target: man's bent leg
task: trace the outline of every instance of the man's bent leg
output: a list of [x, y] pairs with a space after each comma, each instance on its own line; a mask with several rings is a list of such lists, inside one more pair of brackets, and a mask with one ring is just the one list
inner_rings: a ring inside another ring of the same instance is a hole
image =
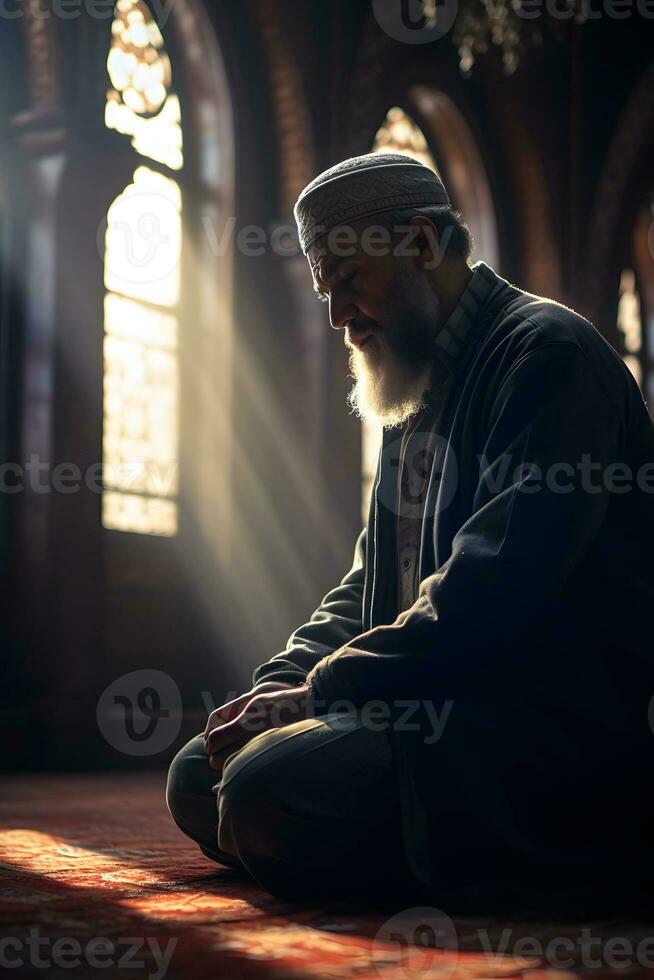
[[372, 895], [378, 899], [418, 893], [419, 887], [408, 871], [402, 841], [398, 783], [388, 732], [366, 728], [358, 717], [348, 713], [313, 718], [259, 734], [227, 760], [218, 793], [219, 847], [239, 860], [267, 891], [293, 899], [329, 896]]
[[166, 799], [169, 810], [177, 826], [200, 847], [205, 854], [212, 859], [233, 868], [242, 868], [240, 862], [231, 855], [221, 851], [217, 843], [218, 819], [216, 794], [219, 775], [210, 768], [208, 757], [203, 750], [203, 736], [198, 735], [186, 744], [177, 754], [169, 768], [166, 792]]

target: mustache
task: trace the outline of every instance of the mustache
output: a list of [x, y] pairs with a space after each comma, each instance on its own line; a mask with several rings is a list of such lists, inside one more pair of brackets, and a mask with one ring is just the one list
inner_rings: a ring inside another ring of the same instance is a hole
[[346, 347], [350, 348], [356, 345], [356, 341], [367, 335], [372, 334], [377, 335], [382, 331], [376, 321], [368, 320], [366, 321], [358, 321], [349, 325], [345, 333], [344, 340]]

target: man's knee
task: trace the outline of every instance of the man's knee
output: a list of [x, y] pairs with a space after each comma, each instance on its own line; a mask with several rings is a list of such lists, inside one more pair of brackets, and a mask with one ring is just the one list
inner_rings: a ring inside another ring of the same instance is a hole
[[360, 888], [369, 876], [368, 865], [393, 846], [389, 815], [393, 785], [390, 749], [351, 720], [340, 718], [321, 721], [311, 720], [260, 734], [226, 762], [218, 794], [218, 843], [221, 849], [237, 858], [264, 889], [290, 899]]
[[[348, 825], [340, 821], [329, 824], [313, 819], [312, 800], [306, 800], [304, 805], [284, 793], [284, 784], [274, 785], [266, 781], [261, 772], [254, 775], [243, 771], [218, 792], [218, 843], [220, 848], [238, 860], [261, 887], [272, 894], [293, 902], [368, 892], [372, 869], [351, 838]], [[377, 853], [378, 858], [384, 854], [391, 842], [386, 842]]]
[[289, 828], [272, 786], [259, 778], [241, 772], [218, 792], [218, 846], [241, 863], [262, 887], [273, 894], [292, 898], [297, 894], [292, 884], [302, 868], [311, 862], [301, 839], [297, 839], [290, 847], [287, 836]]
[[311, 862], [309, 851], [313, 842], [304, 836], [305, 821], [289, 807], [281, 780], [279, 766], [266, 760], [264, 755], [255, 757], [247, 745], [239, 754], [235, 764], [226, 765], [218, 794], [218, 846], [241, 862], [251, 875], [269, 892], [286, 897], [296, 897], [297, 889], [294, 884], [301, 871], [305, 871]]
[[329, 820], [330, 806], [312, 794], [303, 775], [303, 767], [311, 756], [293, 757], [291, 740], [285, 744], [292, 751], [287, 756], [282, 746], [274, 744], [283, 736], [269, 733], [270, 754], [261, 751], [264, 741], [245, 747], [232, 763], [227, 764], [218, 794], [218, 846], [239, 861], [264, 889], [286, 899], [299, 900], [342, 891], [343, 885], [343, 869], [347, 870], [352, 858], [348, 828], [341, 820]]
[[192, 826], [196, 818], [198, 800], [206, 797], [210, 791], [209, 782], [218, 780], [217, 774], [208, 774], [208, 760], [203, 751], [202, 736], [195, 736], [176, 755], [169, 767], [166, 789], [166, 803], [175, 822], [183, 829], [188, 825]]

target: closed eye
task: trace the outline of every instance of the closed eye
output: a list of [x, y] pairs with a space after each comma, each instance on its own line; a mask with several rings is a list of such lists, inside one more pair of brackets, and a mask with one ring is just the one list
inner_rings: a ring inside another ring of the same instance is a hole
[[[354, 269], [348, 274], [337, 279], [338, 285], [344, 285], [352, 282], [358, 274], [359, 269]], [[329, 297], [328, 294], [321, 289], [318, 284], [314, 280], [314, 291], [320, 301], [324, 303], [328, 302]]]

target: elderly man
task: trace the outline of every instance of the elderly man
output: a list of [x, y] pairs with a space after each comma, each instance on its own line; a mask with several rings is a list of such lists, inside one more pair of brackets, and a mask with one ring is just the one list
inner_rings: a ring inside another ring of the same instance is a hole
[[470, 238], [436, 174], [406, 156], [387, 154], [350, 158], [320, 175], [304, 189], [294, 211], [319, 298], [328, 303], [332, 328], [343, 331], [355, 383], [349, 399], [359, 415], [382, 422], [384, 435], [367, 526], [357, 540], [352, 568], [278, 654], [254, 670], [252, 690], [211, 713], [206, 730], [179, 753], [170, 770], [167, 802], [177, 824], [214, 860], [244, 869], [269, 891], [292, 898], [359, 894], [480, 900], [484, 896], [578, 893], [630, 881], [646, 854], [654, 738], [648, 721], [654, 678], [648, 630], [654, 605], [654, 431], [639, 389], [618, 355], [588, 322], [565, 306], [513, 287], [482, 262], [469, 266]]

